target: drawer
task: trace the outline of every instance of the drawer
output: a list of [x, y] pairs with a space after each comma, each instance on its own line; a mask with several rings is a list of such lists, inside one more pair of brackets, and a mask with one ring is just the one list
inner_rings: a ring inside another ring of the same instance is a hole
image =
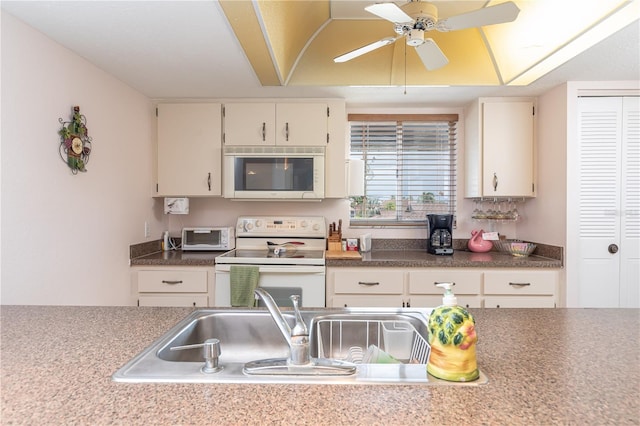
[[404, 286], [403, 279], [404, 275], [402, 271], [378, 270], [367, 270], [361, 267], [361, 270], [339, 271], [334, 271], [334, 292], [337, 294], [354, 293], [367, 294], [402, 294]]
[[409, 271], [409, 294], [427, 294], [440, 295], [444, 294], [444, 290], [433, 285], [438, 282], [454, 282], [453, 292], [457, 295], [462, 294], [478, 294], [481, 292], [482, 272], [478, 270], [442, 269], [436, 269], [432, 270]]
[[[411, 295], [409, 301], [410, 307], [423, 308], [434, 308], [442, 305], [442, 295]], [[467, 308], [482, 308], [482, 299], [480, 296], [466, 295], [456, 295], [458, 305]]]
[[552, 296], [488, 296], [484, 298], [484, 307], [487, 308], [555, 308], [555, 298]]
[[330, 307], [394, 307], [398, 308], [403, 306], [403, 300], [401, 295], [387, 295], [389, 296], [377, 295], [372, 296], [366, 295], [359, 296], [349, 295], [343, 296], [335, 296], [332, 298]]
[[174, 293], [207, 292], [207, 270], [150, 270], [148, 271], [138, 271], [138, 292], [157, 292]]
[[192, 294], [178, 295], [162, 294], [154, 295], [147, 294], [139, 296], [139, 306], [176, 307], [208, 307], [208, 295]]
[[513, 295], [555, 295], [557, 291], [558, 273], [555, 271], [488, 271], [484, 273], [484, 294]]

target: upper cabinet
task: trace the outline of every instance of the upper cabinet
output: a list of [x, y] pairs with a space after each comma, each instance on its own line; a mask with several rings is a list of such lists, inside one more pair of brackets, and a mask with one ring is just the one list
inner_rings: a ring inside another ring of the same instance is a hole
[[466, 174], [465, 197], [536, 197], [535, 172], [535, 100], [531, 98], [480, 98], [465, 109], [465, 168]]
[[329, 141], [329, 107], [327, 103], [300, 103], [228, 103], [224, 105], [224, 133], [223, 137], [225, 145], [248, 145], [253, 146], [268, 145], [291, 146], [326, 146]]
[[191, 103], [187, 104], [158, 104], [157, 109], [158, 152], [156, 196], [221, 196], [221, 166], [222, 162], [221, 123], [221, 111], [222, 107], [220, 103]]

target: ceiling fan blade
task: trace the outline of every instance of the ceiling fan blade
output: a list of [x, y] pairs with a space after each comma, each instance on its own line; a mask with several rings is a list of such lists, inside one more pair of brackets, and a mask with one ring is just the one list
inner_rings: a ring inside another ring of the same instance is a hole
[[365, 10], [379, 17], [394, 23], [406, 23], [413, 22], [413, 19], [408, 15], [394, 3], [378, 3], [365, 7]]
[[458, 15], [439, 21], [437, 25], [436, 29], [440, 31], [450, 31], [503, 23], [510, 22], [516, 19], [520, 10], [513, 1], [500, 4], [480, 9], [470, 12]]
[[384, 39], [383, 39], [359, 48], [334, 58], [334, 62], [339, 63], [345, 62], [370, 52], [381, 47], [394, 43], [399, 37], [389, 37]]
[[448, 64], [449, 62], [447, 58], [432, 38], [426, 38], [423, 44], [415, 48], [418, 54], [425, 67], [430, 71], [440, 68]]

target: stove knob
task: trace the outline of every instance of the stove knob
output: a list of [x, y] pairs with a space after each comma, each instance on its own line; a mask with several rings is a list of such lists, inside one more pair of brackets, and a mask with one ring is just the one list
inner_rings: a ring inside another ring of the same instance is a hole
[[253, 229], [254, 227], [253, 223], [251, 222], [247, 222], [245, 226], [246, 230], [249, 231]]
[[314, 223], [312, 227], [312, 228], [314, 231], [318, 231], [320, 229], [320, 225], [318, 223]]
[[256, 220], [255, 224], [257, 228], [261, 228], [262, 226], [262, 221], [260, 220]]
[[304, 221], [301, 221], [300, 225], [302, 228], [306, 228], [308, 225], [307, 221], [303, 220]]

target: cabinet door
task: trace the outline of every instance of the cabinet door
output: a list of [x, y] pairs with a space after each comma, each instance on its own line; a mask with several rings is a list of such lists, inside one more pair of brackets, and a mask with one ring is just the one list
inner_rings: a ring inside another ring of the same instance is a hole
[[195, 270], [191, 271], [181, 270], [146, 270], [138, 272], [138, 292], [188, 293], [207, 292], [207, 271], [203, 270]]
[[[454, 282], [453, 292], [457, 295], [475, 295], [481, 293], [482, 271], [478, 270], [470, 269], [463, 270], [459, 269], [431, 269], [424, 270], [412, 270], [408, 272], [409, 280], [409, 295], [420, 294], [439, 295], [441, 303], [441, 298], [445, 290], [435, 286], [435, 283], [442, 282]], [[440, 303], [434, 306], [440, 305]]]
[[337, 295], [332, 297], [330, 303], [330, 307], [394, 307], [398, 308], [403, 306], [403, 299], [401, 295]]
[[275, 119], [276, 115], [274, 103], [231, 103], [224, 106], [224, 144], [229, 146], [234, 145], [249, 145], [254, 146], [271, 145], [275, 145]]
[[558, 284], [558, 271], [522, 271], [510, 270], [508, 271], [486, 271], [484, 275], [484, 294], [489, 295], [547, 295], [556, 296]]
[[285, 146], [327, 146], [328, 124], [327, 103], [278, 103], [276, 107], [276, 144]]
[[555, 299], [551, 296], [487, 296], [484, 300], [484, 307], [487, 308], [555, 308]]
[[158, 154], [157, 170], [158, 175], [157, 186], [157, 195], [166, 196], [221, 196], [221, 104], [195, 104], [159, 104], [157, 108]]
[[[433, 308], [442, 305], [442, 295], [411, 295], [409, 301], [410, 307], [423, 308]], [[482, 299], [480, 296], [464, 295], [456, 295], [458, 305], [468, 308], [482, 308]]]
[[141, 296], [140, 294], [138, 302], [139, 306], [177, 307], [208, 307], [208, 296], [195, 294], [191, 295], [173, 295], [159, 294], [155, 295], [151, 294], [146, 294]]
[[378, 270], [367, 268], [356, 268], [356, 270], [350, 270], [344, 271], [338, 270], [333, 274], [334, 282], [334, 292], [337, 294], [364, 294], [368, 295], [379, 294], [395, 294], [402, 295], [403, 291], [403, 271]]
[[482, 109], [482, 119], [483, 123], [482, 132], [483, 153], [482, 190], [484, 196], [534, 196], [534, 106], [533, 102], [496, 102], [483, 102]]

